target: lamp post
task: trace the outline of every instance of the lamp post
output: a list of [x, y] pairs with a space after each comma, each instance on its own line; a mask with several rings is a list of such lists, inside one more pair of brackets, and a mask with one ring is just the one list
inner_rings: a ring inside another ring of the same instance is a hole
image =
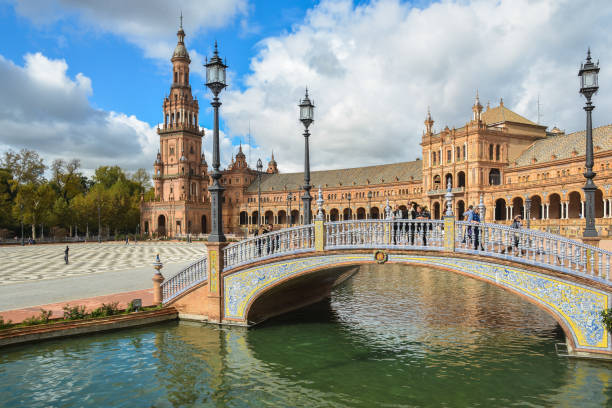
[[311, 187], [310, 182], [309, 146], [309, 132], [308, 128], [314, 120], [314, 106], [308, 96], [308, 92], [306, 88], [305, 97], [299, 104], [300, 110], [300, 119], [306, 129], [303, 134], [305, 142], [304, 171], [304, 187], [303, 185], [304, 194], [302, 198], [303, 202], [304, 210], [303, 224], [308, 226], [311, 222], [311, 209], [310, 205], [311, 201], [310, 191]]
[[371, 219], [371, 205], [372, 191], [368, 191], [367, 197], [368, 199], [368, 219]]
[[585, 214], [586, 224], [583, 233], [583, 237], [589, 238], [598, 236], [595, 226], [594, 213], [594, 196], [597, 189], [592, 179], [597, 175], [593, 171], [594, 160], [593, 159], [592, 120], [591, 112], [593, 111], [594, 107], [591, 102], [591, 98], [598, 91], [598, 83], [599, 61], [596, 65], [591, 61], [590, 48], [587, 53], [586, 63], [582, 64], [578, 74], [581, 78], [581, 86], [580, 91], [585, 97], [587, 101], [584, 109], [586, 112], [586, 171], [583, 175], [586, 179], [586, 183], [583, 189], [585, 193], [586, 201]]
[[101, 243], [101, 201], [99, 200], [97, 201], [98, 217], [98, 243]]
[[352, 220], [352, 214], [350, 202], [352, 197], [350, 191], [347, 195], [349, 210], [349, 220]]
[[525, 211], [526, 225], [527, 229], [530, 229], [530, 221], [531, 215], [530, 217], [531, 205], [531, 199], [529, 195], [525, 195]]
[[261, 223], [261, 177], [263, 166], [261, 159], [258, 159], [256, 167], [257, 167], [258, 177], [258, 219], [257, 226], [258, 224], [258, 229], [260, 229]]
[[23, 246], [25, 245], [24, 238], [24, 234], [23, 215], [23, 207], [24, 207], [22, 203], [20, 203], [20, 214], [21, 232], [21, 245]]
[[219, 93], [226, 87], [226, 66], [218, 55], [217, 44], [215, 40], [215, 45], [214, 54], [210, 61], [206, 60], [206, 86], [210, 89], [214, 96], [212, 103], [214, 110], [213, 143], [213, 170], [211, 176], [213, 183], [208, 189], [211, 194], [211, 217], [212, 219], [211, 232], [208, 239], [209, 242], [225, 242], [225, 237], [223, 233], [222, 218], [222, 196], [224, 189], [220, 184], [221, 173], [219, 170], [220, 165], [219, 140], [219, 108], [221, 104], [218, 97]]
[[293, 219], [292, 221], [291, 208], [291, 202], [293, 198], [293, 196], [291, 192], [289, 192], [287, 196], [288, 210], [288, 225], [291, 227]]

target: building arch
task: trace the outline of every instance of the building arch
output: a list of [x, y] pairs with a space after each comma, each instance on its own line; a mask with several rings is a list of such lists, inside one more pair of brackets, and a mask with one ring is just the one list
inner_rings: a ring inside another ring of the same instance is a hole
[[239, 224], [242, 225], [247, 225], [248, 223], [248, 213], [245, 211], [241, 211], [239, 215]]
[[561, 217], [561, 199], [559, 194], [555, 193], [554, 193], [549, 196], [549, 199], [548, 218], [553, 219], [560, 219]]
[[291, 213], [291, 224], [298, 224], [299, 222], [299, 211], [297, 210], [292, 210]]
[[463, 200], [459, 200], [457, 201], [456, 212], [456, 218], [457, 220], [461, 220], [463, 219], [463, 215], [465, 211], [465, 203]]
[[287, 214], [285, 210], [279, 210], [277, 214], [277, 223], [280, 224], [287, 224], [287, 220], [288, 220]]
[[259, 212], [256, 210], [252, 212], [251, 217], [251, 225], [259, 225]]
[[264, 223], [267, 224], [273, 224], [274, 222], [274, 215], [272, 211], [270, 210], [269, 210], [264, 213]]
[[441, 179], [440, 175], [435, 175], [432, 180], [433, 180], [432, 184], [433, 190], [437, 190], [441, 189]]
[[440, 203], [437, 201], [433, 203], [433, 215], [432, 213], [433, 219], [440, 219], [440, 214], [441, 216], [440, 209]]
[[512, 199], [513, 217], [520, 215], [524, 218], [523, 216], [524, 214], [524, 207], [523, 198], [521, 197], [516, 197]]
[[380, 212], [378, 207], [372, 207], [371, 210], [371, 219], [379, 219], [380, 217]]
[[334, 208], [333, 207], [330, 211], [329, 215], [330, 217], [330, 221], [339, 221], [339, 213], [338, 209]]
[[362, 207], [358, 207], [356, 213], [358, 221], [359, 220], [367, 219], [366, 218], [366, 212], [365, 208]]
[[466, 177], [465, 172], [461, 171], [457, 173], [457, 187], [466, 187]]
[[494, 216], [495, 221], [503, 221], [507, 220], [507, 207], [506, 200], [502, 198], [500, 198], [495, 201], [495, 218]]
[[542, 209], [542, 200], [540, 196], [536, 194], [530, 197], [531, 202], [530, 207], [530, 218], [533, 219], [538, 219], [538, 220], [543, 218]]
[[494, 168], [489, 171], [489, 175], [488, 177], [489, 181], [489, 185], [500, 185], [501, 183], [501, 173], [499, 169], [495, 168]]
[[569, 203], [568, 204], [568, 213], [565, 218], [571, 218], [573, 219], [580, 218], [582, 213], [582, 206], [581, 197], [580, 193], [576, 191], [571, 191], [568, 196]]
[[161, 214], [158, 216], [157, 223], [157, 233], [162, 236], [166, 236], [166, 225], [167, 221], [165, 215]]
[[351, 218], [352, 212], [353, 214], [352, 210], [347, 207], [343, 211], [343, 220], [350, 220]]
[[149, 235], [149, 221], [145, 221], [144, 224], [144, 233], [145, 235]]

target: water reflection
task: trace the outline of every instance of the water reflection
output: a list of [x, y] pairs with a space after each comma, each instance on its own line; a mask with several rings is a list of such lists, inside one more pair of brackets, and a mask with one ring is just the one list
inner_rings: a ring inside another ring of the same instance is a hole
[[555, 321], [545, 312], [518, 297], [492, 285], [449, 272], [417, 267], [387, 265], [366, 267], [334, 292], [330, 300], [270, 321], [251, 330], [184, 323], [170, 323], [136, 329], [4, 349], [0, 359], [0, 401], [10, 407], [99, 406], [144, 406], [167, 407], [210, 406], [505, 406], [605, 406], [612, 398], [610, 364], [561, 359], [554, 354], [554, 342], [563, 341], [563, 334]]

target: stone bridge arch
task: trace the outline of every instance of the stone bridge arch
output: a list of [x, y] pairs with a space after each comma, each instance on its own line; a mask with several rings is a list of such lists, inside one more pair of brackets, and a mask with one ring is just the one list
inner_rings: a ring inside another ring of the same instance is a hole
[[[535, 271], [525, 269], [524, 265], [496, 260], [485, 261], [464, 254], [452, 257], [402, 251], [385, 251], [388, 263], [427, 266], [450, 271], [488, 282], [518, 295], [548, 312], [560, 325], [565, 333], [570, 347], [575, 350], [587, 352], [609, 350], [610, 339], [599, 320], [599, 311], [607, 308], [610, 302], [608, 293], [575, 281], [561, 278], [543, 270]], [[337, 251], [328, 255], [308, 256], [298, 259], [294, 257], [282, 260], [275, 259], [242, 269], [223, 274], [224, 302], [224, 322], [249, 326], [260, 322], [270, 317], [296, 309], [329, 296], [331, 289], [351, 276], [360, 265], [377, 262], [371, 252], [350, 252]]]

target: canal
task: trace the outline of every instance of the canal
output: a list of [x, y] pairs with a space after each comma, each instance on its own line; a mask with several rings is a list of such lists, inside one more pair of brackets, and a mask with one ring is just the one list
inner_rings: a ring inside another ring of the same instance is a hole
[[612, 403], [612, 364], [561, 358], [555, 354], [554, 343], [565, 341], [562, 330], [553, 318], [532, 304], [495, 286], [454, 273], [423, 267], [385, 264], [362, 267], [357, 274], [335, 290], [329, 300], [267, 322], [253, 329], [227, 328], [190, 323], [168, 323], [128, 330], [2, 349], [0, 357], [0, 407], [127, 407], [252, 406], [349, 407], [448, 406], [544, 406], [599, 407]]

